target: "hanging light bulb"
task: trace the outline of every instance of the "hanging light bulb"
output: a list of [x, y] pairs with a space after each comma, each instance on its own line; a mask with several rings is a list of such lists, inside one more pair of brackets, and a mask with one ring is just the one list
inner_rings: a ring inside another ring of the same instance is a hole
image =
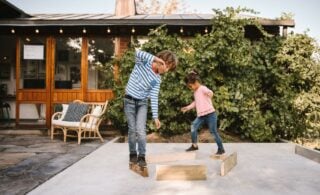
[[107, 31], [107, 33], [111, 33], [111, 30], [108, 26]]
[[15, 29], [11, 29], [11, 33], [14, 34], [15, 34]]
[[135, 33], [135, 28], [133, 26], [131, 32], [134, 33]]
[[180, 29], [180, 33], [183, 33], [184, 31], [182, 26]]
[[63, 29], [61, 27], [59, 30], [60, 35], [61, 34], [63, 34]]
[[38, 34], [39, 33], [39, 29], [35, 29], [35, 33]]
[[85, 35], [86, 33], [87, 32], [85, 28], [84, 27], [82, 31]]
[[209, 33], [208, 32], [207, 26], [204, 31], [205, 33]]

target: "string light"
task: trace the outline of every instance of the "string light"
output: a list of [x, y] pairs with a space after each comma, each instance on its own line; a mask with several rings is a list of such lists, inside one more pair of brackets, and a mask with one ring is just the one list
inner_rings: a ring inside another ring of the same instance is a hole
[[38, 34], [39, 33], [39, 29], [35, 29], [35, 33]]
[[111, 33], [111, 31], [109, 27], [107, 29], [107, 33]]
[[14, 34], [15, 34], [15, 29], [11, 29], [11, 33]]
[[131, 32], [134, 33], [135, 33], [135, 30], [133, 26]]
[[207, 26], [204, 31], [205, 33], [209, 33], [208, 32]]
[[60, 35], [61, 34], [63, 34], [63, 29], [61, 27], [59, 30]]
[[183, 33], [184, 31], [182, 26], [180, 29], [180, 33]]
[[87, 32], [85, 28], [84, 27], [82, 31], [85, 35], [86, 33]]

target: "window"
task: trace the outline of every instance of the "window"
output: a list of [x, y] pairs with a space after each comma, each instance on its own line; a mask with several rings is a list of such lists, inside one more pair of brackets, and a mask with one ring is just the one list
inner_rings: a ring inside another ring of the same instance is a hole
[[46, 75], [45, 50], [45, 40], [44, 38], [34, 37], [26, 37], [22, 39], [21, 44], [21, 74], [20, 72], [22, 83], [22, 88], [27, 89], [44, 89], [46, 86], [45, 79]]
[[109, 89], [112, 87], [113, 71], [113, 64], [110, 64], [114, 56], [114, 42], [112, 38], [91, 38], [88, 42], [88, 88], [91, 89]]
[[55, 74], [54, 78], [55, 82], [55, 89], [77, 89], [81, 87], [81, 54], [82, 42], [82, 38], [61, 37], [63, 38], [57, 38], [56, 43], [56, 53]]

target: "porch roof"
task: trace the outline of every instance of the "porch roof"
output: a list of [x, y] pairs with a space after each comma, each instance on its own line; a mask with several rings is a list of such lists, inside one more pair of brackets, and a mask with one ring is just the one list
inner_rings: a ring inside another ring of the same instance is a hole
[[[4, 18], [0, 19], [0, 26], [14, 27], [49, 26], [81, 26], [79, 25], [91, 26], [155, 26], [164, 24], [172, 26], [207, 26], [211, 25], [211, 19], [215, 16], [212, 14], [170, 14], [166, 15], [160, 14], [144, 14], [129, 16], [116, 16], [113, 14], [33, 14], [29, 17], [9, 18]], [[295, 25], [294, 20], [280, 20], [263, 18], [257, 17], [257, 18], [261, 25], [266, 26], [275, 26], [294, 27]], [[253, 18], [251, 16], [247, 16], [243, 15], [239, 17]]]

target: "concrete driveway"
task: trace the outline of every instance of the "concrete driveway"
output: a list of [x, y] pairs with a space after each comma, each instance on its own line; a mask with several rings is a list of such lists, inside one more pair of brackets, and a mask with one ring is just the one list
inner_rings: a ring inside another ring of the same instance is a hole
[[[188, 160], [160, 164], [201, 164], [207, 166], [207, 180], [197, 181], [157, 181], [155, 177], [156, 164], [148, 164], [150, 177], [144, 178], [129, 170], [128, 165], [128, 145], [125, 143], [117, 143], [109, 142], [44, 183], [29, 193], [31, 195], [50, 195], [63, 194], [78, 195], [97, 194], [120, 195], [134, 194], [159, 195], [166, 195], [170, 194], [179, 195], [189, 195], [236, 194], [304, 194], [312, 195], [320, 193], [320, 164], [295, 154], [294, 151], [295, 145], [288, 143], [226, 143], [225, 147], [228, 153], [237, 152], [238, 156], [238, 164], [225, 176], [220, 176], [220, 160], [214, 160], [208, 157], [217, 150], [215, 143], [207, 144], [200, 144], [200, 150], [197, 151], [196, 160]], [[147, 153], [150, 155], [183, 152], [190, 144], [184, 143], [179, 144], [175, 143], [155, 143], [153, 144], [147, 144]]]

